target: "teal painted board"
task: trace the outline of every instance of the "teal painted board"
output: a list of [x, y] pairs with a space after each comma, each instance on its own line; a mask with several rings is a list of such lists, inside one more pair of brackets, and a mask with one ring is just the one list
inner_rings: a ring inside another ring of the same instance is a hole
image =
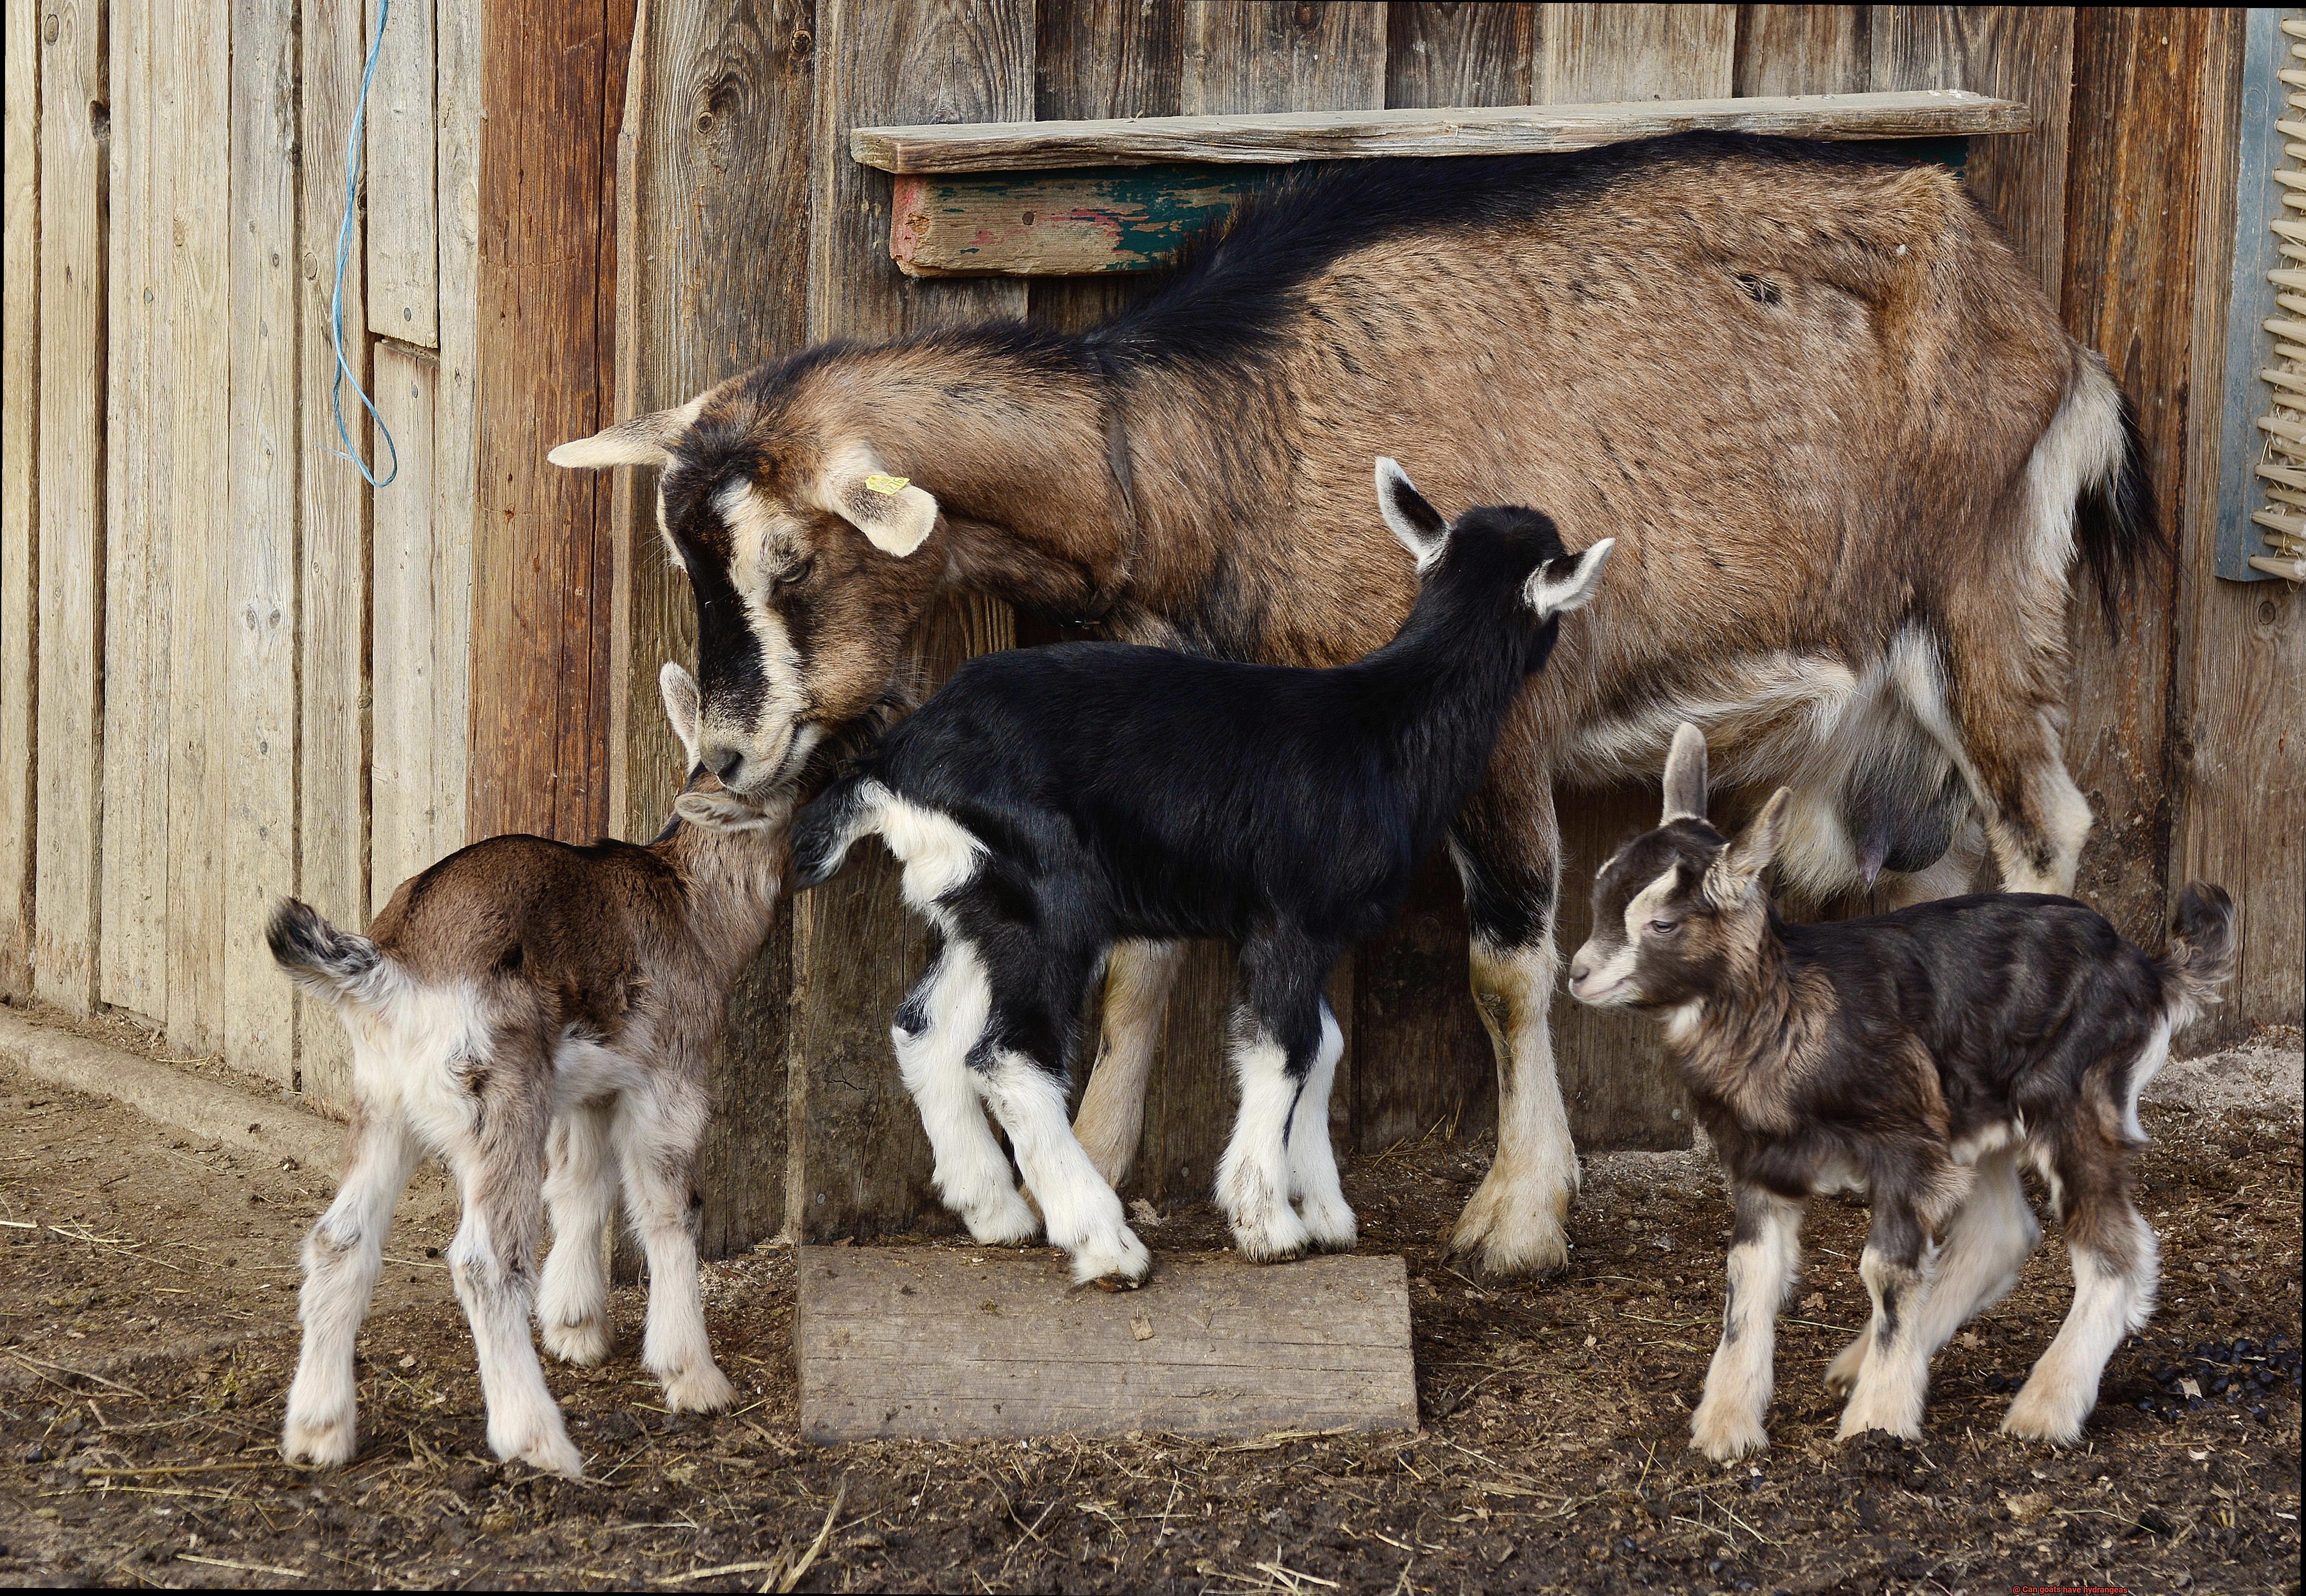
[[[1312, 162], [1260, 166], [1208, 163], [1174, 163], [1133, 167], [1084, 167], [1040, 171], [898, 175], [893, 181], [891, 255], [909, 276], [1073, 276], [1147, 271], [1162, 267], [1195, 235], [1224, 218], [1246, 194], [1284, 177], [1323, 169], [1340, 163]], [[1876, 141], [1872, 147], [1943, 165], [1960, 175], [1966, 165], [1969, 140], [1952, 137]]]

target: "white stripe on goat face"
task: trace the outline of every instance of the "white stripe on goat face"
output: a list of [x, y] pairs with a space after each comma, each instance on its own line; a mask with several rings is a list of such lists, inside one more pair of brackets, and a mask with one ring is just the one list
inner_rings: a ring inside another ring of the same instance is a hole
[[[1624, 911], [1623, 939], [1606, 961], [1590, 967], [1585, 978], [1592, 995], [1582, 995], [1581, 1001], [1606, 1005], [1629, 1003], [1641, 995], [1631, 984], [1639, 958], [1644, 925], [1674, 898], [1679, 866], [1677, 860], [1629, 900]], [[1597, 948], [1598, 937], [1590, 936], [1580, 954]]]
[[746, 607], [747, 621], [758, 645], [765, 687], [760, 721], [761, 731], [793, 721], [807, 706], [801, 661], [781, 617], [764, 602], [771, 574], [800, 556], [790, 530], [752, 484], [740, 479], [717, 492], [713, 503], [730, 535], [730, 579]]

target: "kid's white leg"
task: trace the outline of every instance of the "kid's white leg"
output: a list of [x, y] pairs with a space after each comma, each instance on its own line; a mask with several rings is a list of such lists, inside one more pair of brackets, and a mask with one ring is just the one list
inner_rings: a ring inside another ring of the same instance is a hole
[[668, 1407], [676, 1412], [716, 1413], [734, 1405], [737, 1393], [713, 1357], [704, 1317], [690, 1196], [696, 1148], [705, 1128], [708, 1107], [700, 1091], [666, 1089], [649, 1098], [628, 1093], [618, 1129], [619, 1149], [634, 1229], [644, 1248], [650, 1276], [642, 1363], [662, 1383]]
[[1322, 1031], [1320, 1043], [1291, 1123], [1288, 1146], [1290, 1193], [1314, 1247], [1326, 1251], [1351, 1251], [1357, 1238], [1356, 1218], [1343, 1194], [1330, 1137], [1329, 1107], [1337, 1068], [1344, 1048], [1341, 1030], [1326, 1001], [1320, 1007]]
[[2133, 1212], [2128, 1216], [2129, 1236], [2114, 1235], [2113, 1247], [2094, 1248], [2075, 1242], [2069, 1231], [2069, 1250], [2076, 1284], [2075, 1300], [2060, 1332], [2035, 1368], [2004, 1420], [2003, 1431], [2020, 1438], [2066, 1445], [2077, 1440], [2096, 1402], [2104, 1366], [2126, 1335], [2143, 1327], [2152, 1312], [2158, 1279], [2158, 1245], [2149, 1226]]
[[988, 1246], [1027, 1242], [1039, 1232], [1041, 1225], [1017, 1190], [1010, 1164], [985, 1117], [985, 1102], [968, 1058], [987, 1025], [992, 993], [985, 967], [970, 943], [951, 937], [935, 968], [907, 999], [890, 1034], [903, 1081], [918, 1107], [935, 1156], [933, 1179], [945, 1205], [962, 1218], [975, 1240]]
[[1002, 1049], [990, 1070], [977, 1077], [985, 1099], [1008, 1136], [1026, 1181], [1046, 1220], [1048, 1242], [1072, 1255], [1073, 1280], [1129, 1288], [1141, 1284], [1150, 1271], [1149, 1253], [1126, 1224], [1121, 1202], [1074, 1136], [1066, 1115], [1066, 1094], [1061, 1079], [1022, 1054]]
[[596, 1365], [607, 1357], [611, 1339], [606, 1314], [608, 1287], [604, 1246], [614, 1208], [617, 1186], [610, 1141], [614, 1110], [607, 1105], [580, 1105], [557, 1121], [550, 1145], [549, 1171], [543, 1191], [554, 1239], [542, 1274], [537, 1311], [544, 1345], [556, 1358], [580, 1365]]
[[1292, 1174], [1285, 1139], [1306, 1083], [1290, 1075], [1284, 1046], [1253, 1016], [1238, 1016], [1231, 1055], [1241, 1097], [1234, 1130], [1219, 1164], [1216, 1189], [1218, 1204], [1228, 1216], [1237, 1249], [1244, 1259], [1259, 1262], [1282, 1261], [1302, 1254], [1311, 1238], [1305, 1223], [1289, 1204]]
[[567, 1435], [563, 1416], [545, 1384], [531, 1334], [531, 1263], [542, 1216], [541, 1169], [543, 1137], [520, 1138], [492, 1131], [493, 1155], [484, 1161], [474, 1147], [449, 1149], [462, 1189], [464, 1214], [448, 1256], [451, 1276], [474, 1338], [488, 1416], [490, 1447], [499, 1457], [573, 1477], [582, 1474], [582, 1458]]
[[1728, 1258], [1722, 1332], [1692, 1425], [1692, 1447], [1714, 1461], [1728, 1461], [1767, 1447], [1766, 1414], [1773, 1387], [1774, 1321], [1798, 1272], [1801, 1207], [1756, 1188], [1743, 1188], [1736, 1193], [1737, 1216]]
[[1861, 1255], [1860, 1274], [1874, 1302], [1866, 1353], [1837, 1433], [1843, 1440], [1865, 1430], [1878, 1430], [1909, 1438], [1918, 1438], [1926, 1400], [1929, 1352], [1917, 1329], [1926, 1314], [1929, 1280], [1918, 1259], [1909, 1262], [1889, 1256], [1871, 1242]]

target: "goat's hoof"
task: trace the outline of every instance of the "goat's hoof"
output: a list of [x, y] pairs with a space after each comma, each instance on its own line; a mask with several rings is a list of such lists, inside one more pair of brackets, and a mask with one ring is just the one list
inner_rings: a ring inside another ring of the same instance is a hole
[[1150, 1252], [1124, 1224], [1110, 1241], [1101, 1243], [1086, 1243], [1072, 1254], [1072, 1276], [1075, 1285], [1093, 1284], [1106, 1291], [1133, 1290], [1143, 1284], [1150, 1273]]
[[1342, 1202], [1324, 1203], [1308, 1200], [1301, 1207], [1301, 1216], [1307, 1235], [1307, 1246], [1313, 1251], [1327, 1253], [1351, 1252], [1357, 1245], [1357, 1223], [1353, 1211]]
[[1005, 1192], [1005, 1201], [999, 1199], [962, 1214], [963, 1220], [973, 1240], [981, 1245], [993, 1246], [1020, 1245], [1030, 1242], [1041, 1233], [1041, 1221], [1024, 1198], [1012, 1188]]
[[1751, 1414], [1719, 1415], [1702, 1406], [1693, 1419], [1691, 1447], [1716, 1463], [1727, 1463], [1765, 1449], [1769, 1445], [1765, 1428], [1759, 1418]]
[[1921, 1428], [1918, 1420], [1903, 1419], [1893, 1415], [1862, 1415], [1845, 1411], [1838, 1427], [1836, 1438], [1838, 1442], [1845, 1442], [1867, 1432], [1880, 1432], [1908, 1440], [1921, 1439]]
[[1563, 1223], [1570, 1195], [1566, 1187], [1532, 1205], [1500, 1179], [1494, 1166], [1465, 1209], [1450, 1240], [1451, 1254], [1472, 1262], [1485, 1276], [1502, 1278], [1546, 1276], [1562, 1271], [1568, 1263], [1568, 1242]]
[[1247, 1261], [1261, 1264], [1277, 1264], [1294, 1260], [1306, 1254], [1312, 1241], [1302, 1223], [1291, 1212], [1285, 1225], [1278, 1217], [1269, 1217], [1260, 1224], [1234, 1223], [1233, 1229], [1236, 1251]]
[[2080, 1438], [2088, 1412], [2072, 1412], [2074, 1404], [2038, 1393], [2030, 1385], [2020, 1391], [2001, 1425], [2001, 1432], [2019, 1439], [2063, 1446], [2071, 1445]]
[[597, 1317], [578, 1323], [554, 1323], [548, 1319], [542, 1326], [542, 1339], [548, 1353], [564, 1362], [585, 1367], [598, 1366], [609, 1357], [612, 1343], [606, 1319]]
[[699, 1368], [665, 1378], [663, 1387], [667, 1407], [675, 1413], [719, 1413], [737, 1405], [738, 1392], [716, 1364], [707, 1363]]
[[1862, 1334], [1842, 1349], [1831, 1362], [1823, 1378], [1826, 1389], [1837, 1398], [1847, 1399], [1855, 1389], [1866, 1356], [1867, 1338]]
[[286, 1462], [318, 1467], [336, 1467], [350, 1461], [356, 1452], [356, 1425], [350, 1413], [329, 1421], [313, 1421], [291, 1413], [285, 1423], [280, 1450]]
[[570, 1478], [582, 1478], [583, 1457], [564, 1432], [547, 1432], [520, 1440], [509, 1439], [500, 1441], [491, 1436], [491, 1448], [501, 1460], [524, 1462], [541, 1471]]

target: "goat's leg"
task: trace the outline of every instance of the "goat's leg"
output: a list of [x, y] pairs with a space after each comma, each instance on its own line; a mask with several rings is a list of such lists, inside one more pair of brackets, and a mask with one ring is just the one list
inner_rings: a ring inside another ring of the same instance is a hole
[[1467, 896], [1473, 996], [1495, 1051], [1499, 1074], [1498, 1148], [1494, 1161], [1461, 1216], [1450, 1248], [1474, 1259], [1486, 1273], [1500, 1276], [1547, 1274], [1567, 1265], [1566, 1215], [1579, 1182], [1579, 1169], [1551, 1047], [1549, 1012], [1557, 975], [1554, 927], [1559, 878], [1559, 836], [1549, 776], [1510, 725], [1482, 787], [1461, 816], [1451, 841]]
[[[1925, 1358], [1935, 1355], [1960, 1327], [2003, 1298], [2011, 1289], [2042, 1233], [2022, 1190], [2014, 1151], [2005, 1150], [1980, 1156], [1969, 1195], [1950, 1222], [1924, 1308], [1916, 1317], [1915, 1333]], [[1840, 1353], [1826, 1370], [1825, 1384], [1836, 1395], [1847, 1396], [1854, 1388], [1866, 1358], [1868, 1337], [1862, 1333]]]
[[1929, 1317], [1930, 1278], [1926, 1228], [1904, 1191], [1877, 1192], [1873, 1227], [1860, 1261], [1860, 1274], [1873, 1302], [1866, 1351], [1839, 1425], [1839, 1439], [1875, 1429], [1909, 1438], [1918, 1438], [1926, 1402], [1930, 1351], [1919, 1327]]
[[616, 1139], [633, 1228], [648, 1260], [649, 1284], [642, 1361], [662, 1381], [668, 1407], [675, 1412], [716, 1413], [734, 1405], [737, 1393], [713, 1357], [702, 1310], [695, 1224], [699, 1206], [693, 1192], [694, 1158], [710, 1112], [705, 1093], [693, 1080], [661, 1079], [651, 1090], [628, 1091], [621, 1099]]
[[614, 1111], [609, 1104], [580, 1104], [556, 1121], [551, 1136], [543, 1194], [554, 1239], [542, 1274], [537, 1311], [543, 1343], [551, 1355], [578, 1365], [597, 1365], [607, 1357], [612, 1342], [605, 1311], [608, 1290], [604, 1247], [618, 1191], [611, 1146]]
[[363, 1104], [355, 1107], [347, 1170], [335, 1199], [308, 1233], [302, 1254], [305, 1276], [299, 1304], [304, 1338], [287, 1401], [281, 1450], [287, 1461], [329, 1466], [349, 1462], [356, 1448], [356, 1392], [354, 1351], [358, 1330], [368, 1311], [392, 1214], [415, 1162], [418, 1148], [398, 1109], [378, 1110]]
[[2005, 1434], [2063, 1445], [2076, 1441], [2095, 1403], [2105, 1364], [2125, 1336], [2144, 1327], [2154, 1308], [2158, 1281], [2158, 1245], [2155, 1233], [2129, 1196], [2129, 1151], [2095, 1124], [2068, 1126], [2064, 1146], [2056, 1156], [2057, 1190], [2076, 1287], [2074, 1301], [2059, 1333], [2031, 1372], [2001, 1426]]
[[1343, 1033], [1326, 1000], [1320, 1005], [1321, 1036], [1292, 1121], [1287, 1143], [1290, 1198], [1296, 1205], [1313, 1249], [1325, 1251], [1350, 1251], [1357, 1241], [1356, 1219], [1343, 1193], [1329, 1132], [1329, 1105], [1337, 1067], [1343, 1053]]
[[1040, 1222], [1018, 1191], [1009, 1161], [986, 1122], [979, 1084], [967, 1061], [987, 1028], [992, 995], [988, 974], [973, 944], [957, 937], [950, 939], [935, 964], [901, 1005], [891, 1035], [901, 1077], [918, 1108], [935, 1157], [933, 1179], [945, 1205], [961, 1216], [975, 1240], [988, 1246], [1028, 1242], [1040, 1231]]
[[1022, 1052], [1005, 1046], [993, 1049], [990, 1059], [975, 1073], [979, 1091], [1008, 1136], [1026, 1182], [1045, 1217], [1048, 1242], [1070, 1254], [1074, 1282], [1129, 1290], [1143, 1283], [1150, 1269], [1150, 1254], [1127, 1225], [1119, 1198], [1091, 1162], [1067, 1122], [1065, 1085], [1062, 1073]]
[[1707, 1373], [1703, 1397], [1692, 1421], [1692, 1447], [1719, 1463], [1766, 1447], [1766, 1414], [1773, 1387], [1774, 1322], [1798, 1272], [1801, 1206], [1750, 1185], [1736, 1190], [1736, 1216], [1728, 1259], [1722, 1336]]
[[1140, 1145], [1150, 1071], [1168, 996], [1184, 951], [1182, 942], [1123, 941], [1112, 948], [1104, 987], [1099, 1050], [1074, 1122], [1074, 1133], [1100, 1173], [1116, 1191], [1128, 1175]]
[[477, 1095], [472, 1125], [445, 1149], [460, 1185], [464, 1214], [447, 1256], [451, 1277], [474, 1337], [492, 1450], [500, 1459], [521, 1459], [540, 1469], [573, 1477], [582, 1474], [582, 1458], [568, 1437], [563, 1416], [544, 1382], [531, 1331], [535, 1255], [542, 1225], [542, 1166], [551, 1120], [550, 1054], [540, 1046], [530, 1058], [500, 1030], [494, 1057], [471, 1073]]
[[[1317, 1117], [1303, 1112], [1332, 1021], [1320, 992], [1335, 953], [1285, 932], [1250, 939], [1241, 947], [1242, 1002], [1235, 1014], [1230, 1054], [1239, 1092], [1235, 1126], [1218, 1165], [1215, 1193], [1230, 1223], [1238, 1251], [1251, 1261], [1268, 1262], [1294, 1258], [1304, 1251], [1315, 1238], [1290, 1200], [1300, 1171], [1335, 1158], [1328, 1151], [1326, 1101]], [[1321, 1153], [1290, 1146], [1296, 1135], [1322, 1143]]]

